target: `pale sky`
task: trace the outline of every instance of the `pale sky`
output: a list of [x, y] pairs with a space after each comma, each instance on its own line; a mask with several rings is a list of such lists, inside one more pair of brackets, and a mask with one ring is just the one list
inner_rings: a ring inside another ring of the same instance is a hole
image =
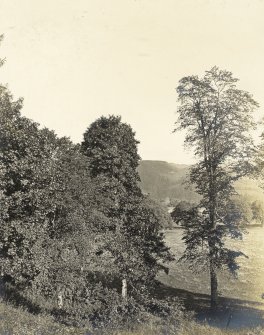
[[24, 106], [22, 114], [54, 130], [61, 136], [68, 136], [75, 142], [81, 142], [83, 133], [89, 124], [102, 115], [116, 114], [122, 116], [122, 120], [131, 125], [140, 141], [139, 152], [143, 159], [164, 160], [177, 163], [193, 163], [192, 154], [185, 151], [183, 147], [183, 133], [172, 134], [173, 126], [176, 119], [177, 98], [175, 90], [178, 82], [184, 75], [201, 74], [215, 65], [233, 72], [234, 76], [240, 79], [240, 87], [250, 92], [261, 105], [258, 116], [263, 116], [264, 93], [264, 1], [256, 0], [95, 0], [0, 0], [0, 33], [4, 34], [5, 38], [0, 49], [0, 56], [7, 59], [5, 66], [0, 69], [0, 82], [7, 83], [15, 97], [24, 97]]

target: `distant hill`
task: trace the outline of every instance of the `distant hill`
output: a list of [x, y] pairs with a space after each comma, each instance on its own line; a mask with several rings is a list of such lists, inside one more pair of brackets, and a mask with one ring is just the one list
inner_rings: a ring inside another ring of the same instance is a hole
[[151, 197], [157, 200], [166, 201], [166, 199], [176, 201], [184, 200], [194, 202], [198, 200], [199, 196], [195, 193], [194, 188], [187, 185], [185, 183], [188, 178], [187, 178], [190, 166], [186, 165], [169, 163], [164, 161], [160, 161], [142, 160], [138, 168], [141, 180], [140, 184], [143, 192], [150, 194]]
[[249, 178], [242, 178], [235, 183], [235, 188], [238, 194], [243, 196], [253, 201], [258, 200], [263, 202], [264, 200], [264, 190], [258, 186], [258, 185], [257, 181]]
[[[185, 183], [188, 179], [188, 175], [190, 167], [189, 165], [176, 164], [163, 161], [142, 160], [138, 168], [141, 180], [140, 184], [143, 192], [149, 194], [152, 198], [163, 202], [167, 202], [173, 204], [177, 203], [178, 201], [185, 200], [191, 202], [197, 202], [199, 199], [199, 195], [194, 190], [194, 188], [189, 186]], [[248, 178], [243, 178], [236, 182], [235, 185], [237, 191], [240, 195], [245, 196], [251, 200], [264, 200], [264, 193], [262, 189], [257, 186], [257, 182]]]

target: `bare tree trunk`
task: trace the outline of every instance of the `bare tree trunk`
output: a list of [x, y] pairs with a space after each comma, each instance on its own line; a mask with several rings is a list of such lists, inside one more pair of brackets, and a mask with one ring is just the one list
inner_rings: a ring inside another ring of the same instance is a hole
[[214, 248], [215, 248], [214, 242], [210, 237], [209, 242], [209, 250], [210, 274], [211, 292], [211, 308], [213, 309], [217, 307], [218, 301], [218, 283], [216, 269], [214, 262], [214, 252], [215, 252]]
[[126, 279], [122, 279], [122, 298], [125, 300], [127, 300], [127, 281]]
[[3, 274], [1, 272], [0, 281], [0, 301], [3, 299], [5, 291], [5, 286], [3, 278]]
[[217, 275], [213, 264], [210, 262], [210, 271], [211, 289], [211, 308], [216, 308], [216, 307], [218, 303], [218, 286]]

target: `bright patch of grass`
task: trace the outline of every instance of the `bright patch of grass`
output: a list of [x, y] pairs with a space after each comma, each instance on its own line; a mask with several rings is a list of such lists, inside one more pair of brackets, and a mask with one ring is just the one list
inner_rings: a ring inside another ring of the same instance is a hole
[[[238, 279], [233, 278], [227, 271], [219, 272], [219, 289], [220, 293], [223, 297], [263, 303], [262, 295], [264, 292], [264, 232], [264, 228], [256, 227], [248, 229], [248, 234], [244, 235], [243, 240], [231, 240], [227, 241], [228, 247], [234, 250], [239, 250], [245, 253], [246, 257], [240, 257], [238, 261], [240, 268], [238, 272]], [[161, 272], [159, 276], [159, 280], [170, 287], [180, 289], [199, 294], [210, 294], [210, 287], [209, 274], [203, 271], [198, 274], [192, 272], [186, 264], [176, 262], [169, 263], [170, 271], [168, 276]], [[183, 232], [181, 228], [165, 232], [166, 243], [171, 249], [177, 260], [182, 256], [185, 246], [181, 239]]]

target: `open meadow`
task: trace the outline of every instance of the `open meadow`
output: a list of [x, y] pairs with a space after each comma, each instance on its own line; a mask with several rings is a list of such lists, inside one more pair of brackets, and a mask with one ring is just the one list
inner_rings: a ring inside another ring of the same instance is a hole
[[222, 327], [239, 328], [244, 326], [249, 327], [257, 325], [263, 325], [263, 321], [264, 301], [262, 297], [264, 292], [264, 229], [260, 227], [253, 227], [248, 229], [242, 240], [231, 240], [227, 242], [232, 245], [232, 247], [245, 253], [246, 257], [240, 257], [239, 262], [240, 268], [236, 279], [226, 271], [219, 272], [219, 283], [220, 301], [221, 309], [218, 313], [217, 317], [208, 317], [208, 312], [210, 288], [209, 273], [203, 272], [194, 273], [188, 268], [186, 263], [179, 263], [178, 261], [184, 250], [184, 244], [182, 239], [183, 229], [166, 230], [165, 235], [167, 244], [171, 249], [175, 256], [175, 260], [169, 264], [170, 270], [168, 276], [164, 273], [160, 273], [158, 279], [162, 282], [163, 294], [173, 293], [181, 298], [189, 309], [196, 311], [200, 320], [208, 320], [210, 324]]

